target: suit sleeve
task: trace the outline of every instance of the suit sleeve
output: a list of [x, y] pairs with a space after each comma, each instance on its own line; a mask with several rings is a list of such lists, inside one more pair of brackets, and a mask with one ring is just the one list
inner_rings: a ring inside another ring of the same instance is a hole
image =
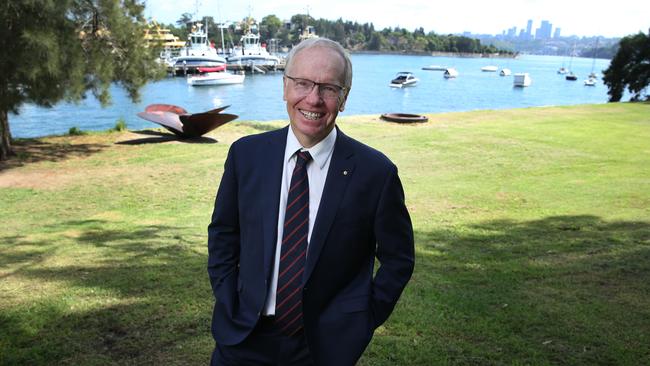
[[208, 272], [214, 296], [220, 301], [227, 300], [236, 290], [236, 270], [239, 263], [240, 249], [240, 235], [238, 201], [238, 185], [236, 175], [234, 145], [230, 149], [225, 163], [223, 176], [216, 196], [213, 214], [208, 229]]
[[373, 280], [372, 303], [372, 309], [376, 327], [384, 323], [389, 316], [412, 274], [414, 267], [414, 243], [412, 226], [409, 214], [406, 208], [403, 189], [397, 173], [397, 169], [393, 164], [383, 186], [377, 208], [374, 229], [377, 242], [377, 249], [376, 256], [380, 265]]

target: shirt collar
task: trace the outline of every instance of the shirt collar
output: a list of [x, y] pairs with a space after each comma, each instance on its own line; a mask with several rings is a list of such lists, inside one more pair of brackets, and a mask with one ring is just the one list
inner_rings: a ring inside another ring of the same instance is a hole
[[301, 149], [309, 152], [315, 164], [321, 169], [323, 169], [334, 148], [337, 134], [337, 129], [333, 128], [325, 138], [309, 149], [303, 148], [293, 132], [291, 127], [289, 125], [284, 160], [286, 162], [292, 158], [297, 150]]

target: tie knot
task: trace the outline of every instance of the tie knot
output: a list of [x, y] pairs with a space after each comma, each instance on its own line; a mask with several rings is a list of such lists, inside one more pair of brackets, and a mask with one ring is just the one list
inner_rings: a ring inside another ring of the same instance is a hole
[[308, 151], [303, 151], [299, 150], [296, 155], [297, 158], [296, 165], [300, 166], [304, 166], [305, 165], [310, 161], [313, 159]]

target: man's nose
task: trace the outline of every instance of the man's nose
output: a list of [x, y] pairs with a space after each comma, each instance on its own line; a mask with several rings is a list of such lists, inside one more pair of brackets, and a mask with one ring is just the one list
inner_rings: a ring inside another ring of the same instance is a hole
[[319, 85], [314, 85], [314, 86], [310, 92], [309, 92], [305, 98], [307, 102], [314, 105], [318, 104], [322, 102], [322, 97], [321, 99], [319, 88], [320, 90]]

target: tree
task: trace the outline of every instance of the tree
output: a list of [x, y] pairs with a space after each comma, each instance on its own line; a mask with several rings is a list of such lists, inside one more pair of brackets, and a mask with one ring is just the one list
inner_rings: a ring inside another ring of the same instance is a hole
[[269, 40], [267, 39], [276, 38], [279, 31], [283, 25], [282, 21], [275, 15], [271, 14], [273, 15], [268, 15], [263, 18], [260, 24], [260, 31], [262, 39]]
[[182, 14], [181, 14], [180, 18], [176, 21], [176, 24], [180, 27], [186, 27], [187, 29], [188, 25], [192, 22], [192, 14], [187, 12]]
[[0, 3], [0, 80], [0, 160], [6, 159], [12, 152], [8, 113], [18, 113], [22, 103], [32, 103], [42, 106], [50, 107], [61, 100], [76, 101], [83, 99], [89, 90], [104, 106], [110, 102], [109, 86], [116, 83], [126, 89], [132, 100], [137, 101], [139, 88], [148, 81], [161, 75], [161, 70], [156, 60], [156, 50], [146, 45], [144, 38], [145, 21], [142, 15], [144, 7], [138, 0], [60, 0], [56, 1], [34, 0], [30, 1], [4, 1]]
[[648, 35], [640, 32], [638, 34], [625, 37], [620, 41], [618, 50], [611, 62], [609, 67], [604, 71], [604, 83], [608, 86], [609, 101], [612, 102], [620, 101], [626, 88], [632, 95], [630, 100], [635, 101], [643, 99], [650, 99], [650, 95], [647, 94], [647, 89], [650, 84], [650, 29]]

